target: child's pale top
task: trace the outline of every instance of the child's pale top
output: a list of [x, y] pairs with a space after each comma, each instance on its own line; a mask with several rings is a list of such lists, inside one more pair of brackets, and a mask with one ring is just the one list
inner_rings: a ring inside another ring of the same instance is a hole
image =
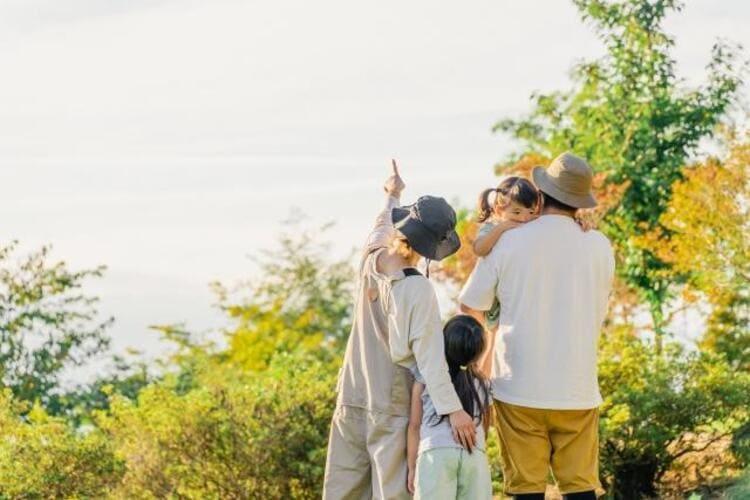
[[[420, 434], [419, 453], [436, 448], [454, 448], [463, 449], [462, 445], [455, 441], [449, 421], [447, 417], [441, 420], [441, 417], [436, 410], [426, 386], [421, 394], [422, 406], [422, 420], [420, 428]], [[481, 423], [481, 418], [477, 418], [476, 448], [483, 451], [485, 450], [485, 435], [483, 427]], [[418, 370], [413, 369], [415, 381], [424, 385], [424, 380]], [[481, 398], [484, 393], [480, 385], [477, 385], [478, 392]], [[478, 380], [476, 384], [482, 384]]]

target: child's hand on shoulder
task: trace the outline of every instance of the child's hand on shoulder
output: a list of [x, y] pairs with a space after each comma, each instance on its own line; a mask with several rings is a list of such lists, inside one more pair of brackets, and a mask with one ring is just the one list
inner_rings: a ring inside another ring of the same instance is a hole
[[525, 223], [509, 220], [501, 220], [498, 224], [502, 229], [503, 234], [506, 231], [522, 226]]
[[588, 214], [578, 214], [575, 218], [576, 223], [581, 227], [584, 232], [587, 232], [591, 230], [596, 229], [597, 225], [593, 218]]

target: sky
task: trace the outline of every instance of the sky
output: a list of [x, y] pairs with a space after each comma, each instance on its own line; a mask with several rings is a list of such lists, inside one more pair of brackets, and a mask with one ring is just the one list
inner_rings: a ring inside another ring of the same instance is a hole
[[[105, 277], [87, 283], [86, 291], [101, 296], [100, 313], [117, 318], [110, 332], [116, 350], [134, 347], [154, 356], [162, 347], [148, 325], [184, 322], [196, 332], [223, 326], [208, 284], [216, 279], [229, 284], [255, 276], [256, 268], [249, 256], [272, 247], [294, 207], [307, 214], [306, 227], [336, 222], [328, 236], [337, 257], [360, 245], [381, 203], [382, 185], [392, 157], [398, 158], [407, 187], [404, 203], [429, 192], [471, 206], [480, 190], [495, 184], [493, 165], [514, 150], [511, 141], [490, 131], [495, 121], [528, 111], [531, 92], [567, 88], [569, 70], [576, 61], [601, 55], [602, 46], [569, 1], [480, 0], [471, 2], [300, 0], [255, 1], [251, 0], [0, 0], [0, 225], [3, 241], [18, 239], [26, 252], [51, 242], [54, 256], [76, 269], [107, 265]], [[668, 19], [667, 29], [676, 36], [678, 71], [688, 84], [700, 83], [711, 46], [719, 36], [750, 46], [750, 2], [693, 0], [679, 16]]]

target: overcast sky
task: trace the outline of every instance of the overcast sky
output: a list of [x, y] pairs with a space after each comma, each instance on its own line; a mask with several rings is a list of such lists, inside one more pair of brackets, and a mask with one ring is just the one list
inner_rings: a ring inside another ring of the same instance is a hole
[[[102, 297], [102, 311], [118, 319], [111, 332], [118, 350], [130, 345], [153, 353], [159, 348], [148, 324], [185, 321], [198, 331], [220, 324], [207, 283], [216, 279], [230, 283], [253, 274], [248, 255], [271, 246], [293, 206], [311, 215], [310, 225], [335, 220], [334, 251], [340, 255], [359, 244], [380, 204], [381, 184], [392, 155], [399, 159], [408, 188], [405, 201], [427, 192], [471, 204], [479, 191], [493, 183], [492, 165], [513, 149], [507, 140], [489, 132], [495, 120], [527, 111], [531, 91], [567, 88], [567, 73], [575, 61], [602, 53], [600, 44], [569, 2], [558, 0], [536, 1], [484, 0], [471, 2], [389, 1], [374, 2], [281, 0], [263, 2], [248, 0], [0, 0], [0, 222], [4, 241], [19, 238], [26, 250], [52, 242], [55, 256], [78, 268], [107, 264], [108, 274], [88, 288]], [[720, 36], [750, 45], [750, 2], [695, 0], [667, 25], [677, 38], [678, 71], [691, 83], [699, 82], [713, 43]]]

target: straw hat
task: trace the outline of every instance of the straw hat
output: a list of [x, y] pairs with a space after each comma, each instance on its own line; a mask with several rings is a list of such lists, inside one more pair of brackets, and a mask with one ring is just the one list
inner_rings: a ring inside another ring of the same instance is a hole
[[577, 208], [590, 208], [595, 207], [597, 203], [591, 191], [593, 176], [593, 170], [585, 160], [566, 151], [554, 159], [548, 168], [538, 166], [533, 169], [532, 176], [535, 186], [544, 193], [567, 205]]

